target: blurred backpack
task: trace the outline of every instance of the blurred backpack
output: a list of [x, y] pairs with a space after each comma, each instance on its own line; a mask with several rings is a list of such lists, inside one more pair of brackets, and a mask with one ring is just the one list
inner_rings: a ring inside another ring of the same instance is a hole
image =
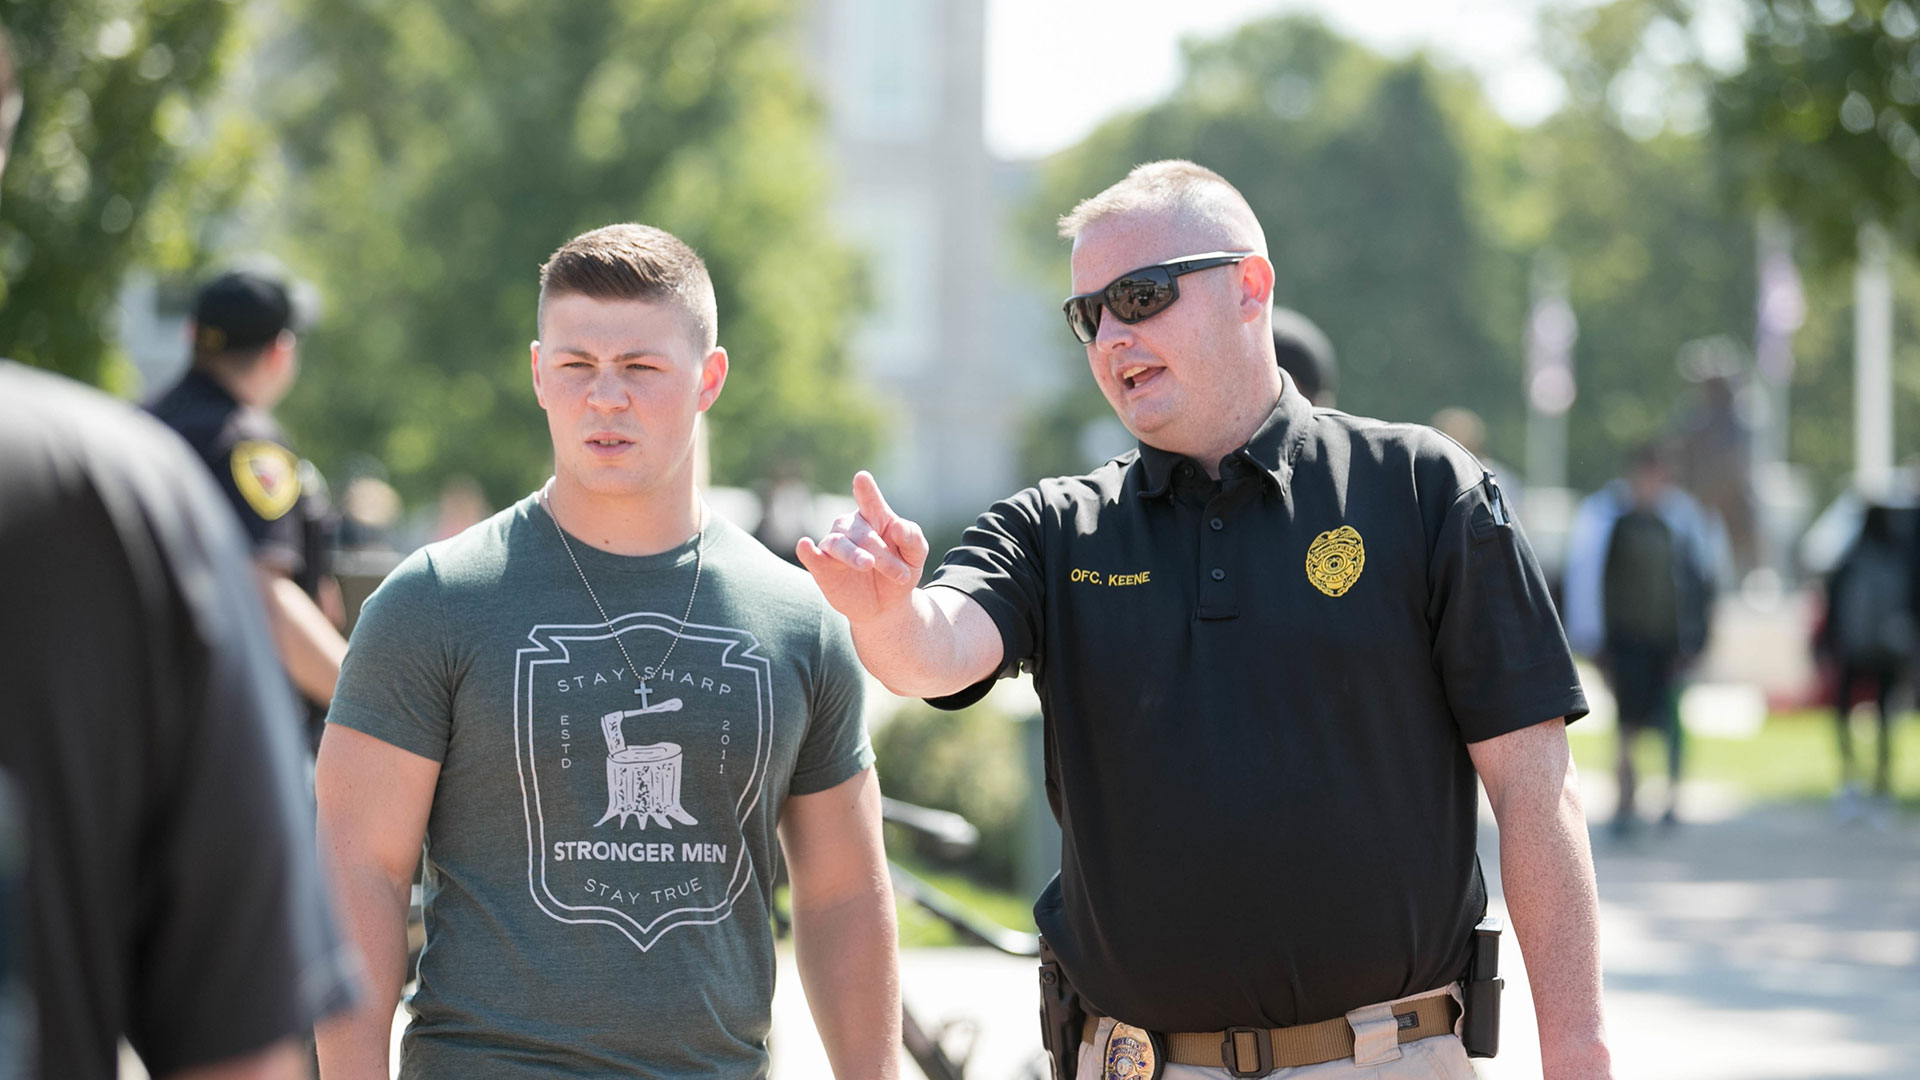
[[1866, 668], [1902, 667], [1913, 657], [1916, 641], [1916, 626], [1911, 603], [1910, 556], [1894, 538], [1891, 530], [1870, 523], [1836, 571], [1830, 586], [1829, 632], [1836, 655], [1847, 665]]

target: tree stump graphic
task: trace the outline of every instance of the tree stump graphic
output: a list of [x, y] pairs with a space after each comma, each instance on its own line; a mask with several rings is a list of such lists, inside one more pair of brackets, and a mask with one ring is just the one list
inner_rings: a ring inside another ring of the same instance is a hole
[[681, 745], [669, 742], [632, 746], [626, 745], [623, 729], [624, 718], [680, 709], [682, 701], [676, 698], [643, 709], [611, 712], [601, 718], [609, 753], [607, 764], [608, 805], [604, 816], [595, 823], [595, 828], [617, 818], [622, 829], [630, 816], [644, 829], [650, 820], [669, 830], [675, 821], [685, 825], [699, 824], [681, 805], [684, 758]]

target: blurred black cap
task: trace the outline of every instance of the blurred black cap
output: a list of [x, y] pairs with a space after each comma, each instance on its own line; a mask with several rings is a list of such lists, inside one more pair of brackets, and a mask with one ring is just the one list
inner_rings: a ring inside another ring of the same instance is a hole
[[1302, 394], [1311, 402], [1319, 404], [1336, 391], [1338, 383], [1338, 368], [1333, 346], [1324, 333], [1307, 317], [1293, 310], [1277, 306], [1272, 309], [1272, 331], [1278, 364], [1293, 380]]
[[263, 348], [273, 342], [283, 330], [302, 328], [304, 319], [287, 287], [273, 278], [251, 271], [230, 271], [215, 278], [202, 287], [194, 302], [195, 350], [205, 352], [245, 351]]

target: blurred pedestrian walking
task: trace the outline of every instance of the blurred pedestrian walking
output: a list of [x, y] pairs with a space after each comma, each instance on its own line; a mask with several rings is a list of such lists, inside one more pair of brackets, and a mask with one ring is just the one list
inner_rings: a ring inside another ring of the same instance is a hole
[[[1914, 598], [1915, 541], [1888, 506], [1876, 505], [1867, 508], [1859, 536], [1828, 579], [1826, 615], [1816, 641], [1816, 652], [1835, 669], [1835, 714], [1841, 759], [1841, 787], [1835, 804], [1843, 819], [1892, 820], [1891, 755], [1895, 699], [1907, 676], [1920, 636], [1916, 634]], [[1878, 739], [1871, 801], [1857, 776], [1852, 727], [1852, 708], [1862, 691], [1875, 705]]]
[[1662, 736], [1667, 758], [1668, 798], [1661, 822], [1670, 826], [1678, 821], [1678, 791], [1683, 759], [1683, 735], [1677, 707], [1683, 675], [1707, 644], [1714, 593], [1724, 562], [1724, 543], [1715, 524], [1691, 497], [1672, 484], [1668, 464], [1660, 448], [1650, 444], [1632, 452], [1625, 476], [1585, 500], [1576, 514], [1569, 550], [1565, 595], [1565, 614], [1569, 638], [1575, 648], [1598, 661], [1611, 683], [1617, 704], [1619, 734], [1616, 767], [1620, 795], [1611, 829], [1619, 836], [1634, 827], [1637, 777], [1631, 749], [1639, 733], [1650, 730]]

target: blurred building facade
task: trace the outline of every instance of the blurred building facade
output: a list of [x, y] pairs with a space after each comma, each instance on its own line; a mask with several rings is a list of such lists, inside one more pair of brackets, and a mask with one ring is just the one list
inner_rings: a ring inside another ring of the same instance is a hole
[[[885, 455], [873, 469], [896, 509], [930, 524], [967, 520], [1020, 483], [1019, 448], [1026, 404], [1041, 402], [1057, 378], [1057, 365], [1033, 335], [1039, 332], [1031, 288], [1021, 289], [1005, 253], [1006, 207], [1022, 192], [1026, 167], [996, 164], [984, 146], [985, 0], [815, 0], [806, 23], [804, 51], [828, 111], [830, 150], [839, 177], [834, 213], [843, 235], [866, 259], [872, 309], [850, 343], [853, 366], [890, 416]], [[830, 492], [847, 478], [818, 477]]]

